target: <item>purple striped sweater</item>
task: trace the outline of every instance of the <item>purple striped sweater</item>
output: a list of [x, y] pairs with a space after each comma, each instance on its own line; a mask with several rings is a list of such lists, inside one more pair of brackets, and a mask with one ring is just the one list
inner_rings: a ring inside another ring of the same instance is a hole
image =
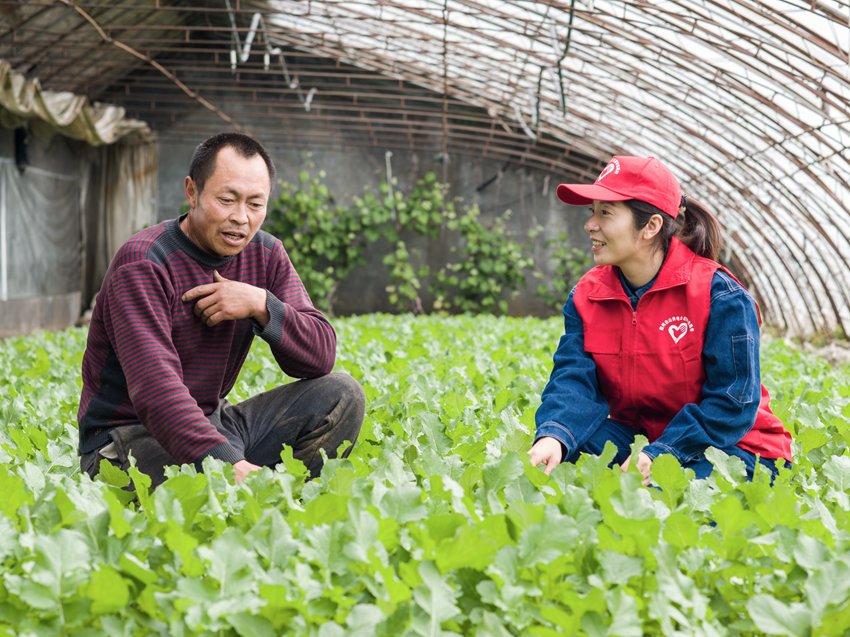
[[[312, 304], [280, 241], [261, 230], [238, 256], [220, 257], [208, 254], [192, 243], [179, 227], [177, 218], [140, 231], [118, 250], [106, 274], [93, 313], [82, 368], [83, 385], [78, 415], [81, 454], [96, 450], [110, 441], [109, 430], [116, 426], [142, 423], [178, 462], [196, 462], [208, 455], [233, 463], [244, 458], [210, 422], [210, 417], [233, 386], [255, 334], [268, 343], [278, 364], [287, 375], [306, 379], [330, 373], [335, 361], [336, 335], [330, 323]], [[264, 329], [252, 320], [227, 321], [208, 328], [193, 313], [194, 304], [180, 301], [187, 290], [213, 281], [213, 269], [224, 277], [266, 289], [270, 320]]]

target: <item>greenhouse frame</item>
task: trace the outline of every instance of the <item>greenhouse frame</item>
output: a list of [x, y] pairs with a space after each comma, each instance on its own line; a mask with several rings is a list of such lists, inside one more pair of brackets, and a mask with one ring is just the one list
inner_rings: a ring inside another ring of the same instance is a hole
[[[767, 323], [790, 335], [850, 333], [850, 214], [845, 203], [850, 200], [850, 6], [843, 0], [674, 0], [661, 2], [438, 0], [317, 1], [313, 0], [183, 2], [62, 1], [0, 2], [0, 56], [3, 81], [0, 124], [9, 130], [29, 122], [94, 147], [135, 148], [127, 186], [144, 208], [157, 188], [146, 169], [160, 130], [189, 143], [224, 128], [243, 130], [262, 138], [305, 148], [344, 143], [387, 151], [419, 151], [441, 156], [446, 170], [461, 157], [479, 157], [542, 171], [563, 181], [592, 179], [612, 154], [657, 155], [674, 170], [688, 194], [712, 206], [727, 236], [723, 260], [753, 289]], [[90, 114], [108, 109], [120, 132], [100, 137]], [[9, 235], [2, 225], [2, 303], [8, 299]], [[97, 249], [108, 254], [132, 228], [101, 240]], [[97, 285], [92, 255], [81, 258], [88, 269], [89, 289]], [[31, 106], [38, 96], [62, 107], [44, 111]], [[102, 196], [100, 202], [130, 199], [125, 192]], [[149, 214], [138, 208], [132, 218], [143, 223]], [[555, 183], [546, 180], [543, 193], [553, 197]], [[81, 116], [63, 119], [74, 103]]]

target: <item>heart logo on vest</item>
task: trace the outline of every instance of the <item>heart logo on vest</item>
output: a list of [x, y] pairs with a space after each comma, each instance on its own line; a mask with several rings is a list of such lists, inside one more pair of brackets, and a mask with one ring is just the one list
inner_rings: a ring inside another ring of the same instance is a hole
[[668, 328], [668, 332], [671, 337], [676, 344], [687, 334], [688, 330], [688, 324], [684, 322], [677, 325], [672, 325]]

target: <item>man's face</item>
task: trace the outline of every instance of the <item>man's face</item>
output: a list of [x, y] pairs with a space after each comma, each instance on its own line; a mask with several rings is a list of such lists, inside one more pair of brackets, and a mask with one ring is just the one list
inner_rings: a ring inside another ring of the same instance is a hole
[[241, 156], [233, 147], [225, 146], [217, 153], [214, 171], [207, 180], [202, 191], [198, 192], [197, 185], [190, 177], [186, 177], [185, 188], [190, 211], [183, 224], [183, 228], [190, 240], [208, 253], [224, 257], [239, 254], [250, 242], [264, 221], [271, 185], [267, 166], [260, 155], [247, 158]]

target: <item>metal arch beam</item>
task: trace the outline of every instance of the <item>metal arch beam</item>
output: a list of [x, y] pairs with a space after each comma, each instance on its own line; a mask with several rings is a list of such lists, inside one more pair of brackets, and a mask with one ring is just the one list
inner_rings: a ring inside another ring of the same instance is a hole
[[[457, 23], [452, 29], [449, 88], [451, 103], [445, 114], [449, 148], [462, 153], [480, 136], [479, 153], [567, 173], [593, 172], [595, 159], [613, 150], [631, 151], [649, 144], [687, 172], [700, 176], [715, 200], [734, 204], [734, 191], [753, 192], [752, 212], [740, 222], [741, 242], [730, 232], [735, 251], [745, 248], [744, 235], [753, 239], [752, 253], [739, 255], [773, 303], [769, 310], [793, 331], [839, 323], [850, 333], [850, 283], [844, 275], [850, 251], [850, 233], [844, 220], [850, 185], [850, 92], [834, 59], [843, 63], [848, 53], [835, 38], [850, 31], [846, 17], [835, 2], [812, 1], [819, 18], [811, 21], [749, 0], [675, 0], [669, 12], [649, 3], [596, 2], [596, 10], [578, 10], [570, 57], [560, 66], [568, 76], [569, 120], [561, 115], [558, 81], [541, 75], [558, 57], [546, 31], [550, 22], [563, 30], [572, 2], [500, 3], [481, 0], [451, 0]], [[403, 102], [409, 83], [440, 93], [446, 89], [428, 70], [437, 54], [382, 56], [381, 26], [366, 1], [330, 4], [329, 14], [347, 16], [339, 43], [333, 29], [313, 21], [304, 34], [268, 31], [304, 50], [302, 78], [328, 87], [308, 116], [329, 123], [338, 115], [340, 125], [363, 144], [431, 145], [436, 101]], [[211, 56], [197, 68], [201, 72], [229, 65], [227, 57], [185, 30], [186, 41], [177, 46], [168, 23], [209, 10], [216, 20], [227, 15], [225, 8], [154, 5], [149, 9], [120, 0], [79, 0], [94, 12], [128, 5], [127, 15], [100, 13], [112, 33], [131, 44], [152, 41], [150, 54], [172, 48]], [[64, 58], [49, 62], [36, 60], [37, 68], [49, 69], [51, 84], [85, 54], [93, 73], [63, 79], [71, 89], [76, 81], [98, 91], [100, 80], [109, 85], [122, 68], [96, 52], [104, 45], [86, 40], [68, 24], [48, 24], [36, 15], [20, 31], [34, 34], [33, 45], [63, 38]], [[422, 23], [435, 17], [443, 2], [385, 0], [393, 21], [385, 26], [389, 46], [402, 42], [407, 50], [424, 49], [432, 29]], [[372, 97], [364, 83], [334, 91], [309, 66], [322, 67], [318, 59], [349, 60], [360, 68], [398, 80], [398, 85], [381, 87]], [[504, 100], [522, 100], [531, 91], [539, 108], [538, 140], [525, 139]], [[262, 78], [250, 77], [250, 72], [215, 76], [257, 95], [257, 104], [266, 104]], [[652, 77], [654, 93], [644, 96], [632, 91], [634, 74], [642, 71]], [[625, 126], [604, 109], [608, 98], [634, 113]], [[235, 12], [246, 17], [274, 4], [242, 0]], [[488, 50], [521, 49], [504, 64], [485, 59]], [[127, 103], [143, 90], [156, 92], [155, 83], [140, 83], [130, 90]], [[758, 259], [777, 262], [774, 277], [756, 268]], [[718, 55], [719, 65], [692, 55], [706, 47]], [[165, 116], [178, 117], [182, 104], [159, 104]], [[315, 17], [325, 21], [322, 0], [310, 0]], [[802, 109], [824, 109], [825, 127]], [[659, 129], [667, 111], [675, 108], [681, 116]], [[37, 1], [29, 4], [46, 15], [55, 5]], [[701, 156], [697, 165], [677, 156], [694, 152]], [[518, 17], [518, 24], [503, 35], [497, 30]], [[771, 104], [773, 91], [784, 96], [781, 105]], [[294, 127], [308, 115], [300, 112], [291, 118]], [[677, 90], [689, 95], [687, 103], [677, 103]], [[149, 24], [160, 25], [161, 33], [149, 36]], [[387, 97], [399, 105], [397, 116], [388, 105]], [[789, 308], [783, 297], [803, 300]], [[793, 261], [806, 268], [804, 280]]]
[[[745, 255], [749, 251], [765, 254], [768, 248], [774, 255], [780, 252], [776, 243], [778, 239], [783, 245], [789, 248], [794, 248], [794, 252], [805, 257], [805, 252], [789, 233], [785, 232], [783, 227], [770, 224], [771, 219], [757, 202], [751, 204], [750, 214], [740, 216], [738, 222], [742, 228], [746, 228], [746, 234], [754, 239], [746, 247]], [[778, 273], [785, 272], [787, 276], [781, 275], [789, 281], [793, 281], [797, 278], [789, 262], [781, 259], [781, 264], [775, 264]], [[737, 203], [721, 192], [711, 194], [711, 199], [726, 204], [720, 211], [733, 208]], [[764, 281], [763, 277], [759, 276], [760, 270], [755, 268], [750, 274], [754, 281]], [[816, 318], [811, 312], [811, 304], [805, 304], [811, 320], [815, 322]], [[730, 183], [718, 173], [714, 180]], [[718, 215], [721, 220], [726, 215], [719, 211]], [[772, 236], [768, 230], [774, 230], [776, 234]], [[713, 188], [718, 188], [716, 183]]]
[[[812, 317], [813, 321], [812, 319], [813, 324], [816, 324], [821, 323], [822, 325], [822, 321]], [[789, 276], [790, 274], [792, 279], [796, 278], [796, 273], [790, 272], [789, 271]], [[812, 306], [807, 304], [807, 308], [811, 309]], [[825, 290], [828, 294], [828, 288], [824, 287]], [[830, 300], [832, 303], [832, 299], [830, 294]], [[834, 306], [834, 301], [833, 304], [833, 309], [835, 309]]]
[[752, 295], [760, 301], [763, 317], [768, 323], [779, 324], [785, 332], [795, 333], [799, 328], [795, 319], [782, 312], [777, 300], [783, 290], [776, 287], [773, 280], [760, 274], [762, 268], [753, 267], [752, 259], [747, 252], [751, 249], [748, 242], [743, 241], [738, 234], [736, 231], [728, 235], [733, 245], [738, 248], [733, 251], [734, 259], [738, 264], [739, 271], [743, 272], [748, 277], [752, 284], [749, 290]]
[[[749, 234], [755, 238], [761, 237], [762, 241], [757, 242], [756, 245], [760, 248], [765, 245], [774, 246], [775, 242], [775, 238], [766, 233], [766, 228], [775, 228], [771, 224], [769, 215], [760, 214], [762, 223], [749, 223], [750, 219], [745, 217], [744, 222], [749, 228]], [[795, 274], [790, 268], [790, 264], [783, 261], [781, 267], [787, 271], [788, 277], [793, 281]], [[820, 322], [815, 315], [811, 313], [811, 306], [807, 303], [806, 308], [809, 313], [809, 317], [813, 324]], [[713, 173], [712, 177], [725, 183], [729, 183], [729, 179], [725, 179], [718, 173]], [[791, 244], [796, 244], [796, 242], [790, 234], [785, 233], [785, 239]], [[797, 245], [798, 253], [806, 257], [805, 252], [800, 245]], [[711, 201], [717, 198], [716, 194], [709, 193], [709, 197], [705, 201]], [[722, 212], [717, 212], [720, 219], [724, 216]], [[702, 192], [705, 188], [700, 189], [697, 184], [697, 192]], [[738, 187], [745, 189], [745, 184], [741, 183]], [[752, 204], [758, 209], [758, 202]], [[756, 279], [761, 281], [762, 277], [757, 276]], [[721, 191], [719, 187], [715, 185], [716, 190]], [[770, 287], [774, 287], [772, 282], [770, 282]], [[670, 164], [676, 166], [675, 161]]]
[[[101, 50], [103, 58], [111, 58], [113, 53], [108, 41], [103, 40], [95, 43], [92, 49], [84, 50], [77, 56], [68, 56], [48, 74], [41, 77], [42, 81], [49, 82], [56, 76], [68, 75], [91, 64], [92, 51]], [[109, 37], [116, 41], [120, 41], [133, 48], [138, 48], [140, 38], [139, 31], [144, 34], [148, 21], [157, 14], [142, 13], [136, 24], [115, 26], [111, 24]], [[104, 84], [110, 80], [101, 74], [94, 74], [98, 79], [97, 85], [90, 83], [83, 87], [85, 94], [96, 94], [100, 92]], [[124, 60], [125, 73], [144, 64], [144, 60], [128, 56]], [[86, 18], [80, 17], [80, 30], [88, 28]], [[91, 15], [92, 19], [99, 24], [103, 19], [103, 15]], [[159, 24], [155, 26], [158, 32], [168, 31], [164, 25]], [[184, 26], [177, 25], [181, 31], [186, 30]]]
[[[752, 268], [749, 263], [749, 259], [745, 259], [741, 256], [746, 248], [746, 244], [736, 231], [728, 233], [731, 256], [728, 264], [730, 268], [746, 286], [751, 295], [759, 306], [763, 321], [771, 324], [769, 318], [775, 316], [775, 320], [772, 324], [787, 333], [792, 333], [795, 329], [789, 324], [787, 316], [777, 309], [777, 291], [769, 279], [758, 283], [750, 276]], [[731, 246], [737, 246], [737, 250], [733, 250]]]
[[[756, 202], [747, 211], [753, 218], [746, 218], [740, 225], [746, 236], [751, 237], [749, 242], [739, 244], [744, 250], [741, 260], [747, 263], [747, 271], [759, 288], [766, 287], [773, 288], [770, 299], [797, 296], [802, 302], [793, 304], [795, 308], [800, 307], [804, 308], [807, 319], [811, 324], [819, 324], [819, 317], [815, 311], [814, 296], [806, 293], [797, 283], [799, 273], [795, 271], [795, 262], [802, 255], [807, 256], [802, 246], [788, 241], [789, 233], [783, 232], [778, 224], [769, 224], [770, 217], [762, 206]], [[782, 290], [777, 290], [774, 284], [775, 278], [783, 281]], [[778, 257], [785, 251], [793, 258], [787, 259], [770, 257]], [[748, 255], [752, 254], [761, 254], [760, 263]], [[823, 290], [823, 281], [819, 274], [818, 279]], [[753, 214], [756, 209], [760, 211], [758, 215]], [[772, 276], [766, 276], [768, 271], [772, 272]], [[764, 269], [767, 261], [768, 269]]]
[[[828, 273], [822, 274], [817, 262], [812, 260], [806, 252], [805, 248], [808, 238], [804, 237], [802, 241], [797, 240], [796, 236], [786, 231], [784, 223], [770, 223], [773, 218], [770, 214], [765, 214], [762, 221], [783, 237], [782, 245], [788, 248], [796, 248], [797, 255], [794, 259], [799, 263], [808, 263], [813, 276], [813, 280], [819, 282], [822, 290], [827, 294], [834, 311], [838, 311], [829, 291], [829, 283], [830, 279]], [[772, 184], [772, 188], [781, 192], [790, 200], [793, 195], [785, 190], [785, 186], [781, 181], [777, 182], [769, 171], [763, 168], [759, 170], [755, 166], [761, 166], [757, 164], [749, 166], [745, 172], [752, 174], [750, 183]], [[748, 189], [749, 184], [738, 178], [739, 186], [744, 190]], [[735, 179], [731, 174], [724, 178], [727, 183], [736, 183]], [[713, 176], [723, 179], [722, 173], [718, 172]], [[812, 305], [808, 302], [805, 307], [810, 311]], [[774, 248], [774, 252], [779, 253], [778, 249]], [[824, 236], [822, 228], [819, 233]], [[812, 324], [816, 324], [823, 321], [816, 321]], [[801, 290], [801, 296], [806, 297]], [[747, 217], [744, 221], [750, 221]]]
[[[751, 153], [736, 158], [728, 157], [728, 160], [739, 165], [745, 162], [750, 163], [756, 153]], [[823, 230], [820, 226], [819, 222], [815, 219], [806, 211], [802, 211], [826, 238], [831, 241], [831, 239]], [[850, 235], [846, 234], [844, 230], [837, 230], [845, 241], [850, 244]], [[721, 166], [716, 164], [708, 170], [713, 173], [728, 165]], [[763, 102], [767, 107], [771, 103], [765, 98], [759, 96], [759, 100]], [[793, 163], [795, 159], [791, 154], [786, 154]], [[797, 122], [801, 125], [801, 128], [805, 129], [805, 125], [801, 122]]]
[[[793, 194], [787, 190], [784, 182], [791, 175], [784, 175], [779, 178], [758, 163], [751, 163], [745, 171], [753, 174], [752, 183], [761, 183], [768, 184], [796, 209], [797, 216], [806, 222], [805, 226], [817, 232], [830, 249], [825, 251], [825, 255], [821, 259], [827, 269], [827, 273], [822, 275], [818, 263], [806, 257], [802, 262], [809, 263], [812, 272], [816, 273], [832, 309], [833, 314], [840, 323], [841, 309], [842, 304], [834, 298], [830, 290], [830, 282], [836, 283], [839, 289], [843, 290], [845, 298], [850, 296], [850, 287], [840, 278], [841, 262], [840, 255], [833, 258], [829, 256], [840, 254], [839, 244], [834, 238], [844, 238], [844, 245], [848, 245], [847, 236], [843, 228], [834, 224], [827, 230], [813, 212], [799, 202], [795, 202]], [[803, 243], [795, 242], [800, 250], [805, 254], [804, 245], [811, 240], [807, 237], [803, 237]], [[784, 229], [785, 223], [773, 224], [778, 228]], [[795, 161], [794, 156], [789, 156], [791, 162]], [[816, 179], [816, 175], [810, 175], [811, 179]], [[829, 192], [825, 187], [823, 192]], [[756, 166], [762, 169], [757, 171]]]
[[[772, 227], [783, 236], [783, 245], [787, 247], [795, 243], [798, 254], [802, 254], [804, 258], [808, 260], [804, 250], [791, 236], [784, 232], [784, 226], [771, 223], [772, 219], [770, 215], [763, 215], [759, 212], [760, 223], [752, 222], [749, 216], [742, 216], [740, 223], [748, 227], [750, 235], [754, 237], [761, 236], [767, 245], [774, 245], [774, 239], [765, 233], [766, 229]], [[715, 193], [710, 196], [714, 198], [718, 197], [725, 198], [722, 194], [724, 190], [723, 184], [732, 185], [736, 190], [747, 191], [750, 184], [731, 175], [725, 176], [718, 172], [714, 172], [709, 175], [703, 175], [696, 184], [704, 183], [709, 178], [714, 182], [713, 189]], [[730, 200], [728, 204], [731, 208], [736, 202]], [[753, 205], [760, 209], [759, 202], [754, 202]], [[774, 252], [779, 253], [778, 249], [774, 246]], [[789, 271], [793, 281], [794, 273]], [[720, 217], [726, 216], [721, 212]], [[785, 266], [789, 265], [782, 262]]]
[[[782, 267], [776, 271], [785, 270], [793, 284], [785, 287], [786, 292], [796, 288], [801, 299], [811, 324], [816, 326], [820, 322], [817, 315], [813, 313], [813, 307], [821, 305], [817, 302], [819, 297], [817, 293], [807, 294], [797, 283], [799, 273], [792, 270], [792, 263], [799, 265], [808, 263], [810, 272], [815, 274], [808, 280], [819, 282], [821, 293], [827, 295], [835, 313], [836, 309], [829, 290], [830, 272], [823, 273], [817, 262], [810, 259], [805, 249], [805, 243], [809, 240], [805, 239], [802, 243], [795, 238], [793, 234], [786, 232], [783, 224], [771, 223], [770, 210], [764, 206], [764, 214], [759, 214], [760, 220], [752, 220], [747, 216], [742, 217], [742, 224], [748, 228], [748, 232], [754, 235], [759, 234], [764, 237], [768, 245], [773, 246], [772, 250], [774, 254], [778, 255], [782, 252], [764, 233], [759, 231], [761, 227], [773, 229], [781, 241], [781, 246], [787, 249], [794, 259], [790, 261], [780, 260]], [[765, 175], [764, 183], [768, 183], [769, 175]], [[757, 203], [755, 208], [762, 208], [763, 204]]]

